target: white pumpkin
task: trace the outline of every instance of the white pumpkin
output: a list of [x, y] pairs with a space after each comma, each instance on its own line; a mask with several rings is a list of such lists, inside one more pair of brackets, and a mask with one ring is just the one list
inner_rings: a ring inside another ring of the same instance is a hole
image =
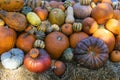
[[24, 53], [21, 49], [15, 48], [11, 49], [10, 51], [6, 52], [1, 55], [1, 61], [3, 66], [7, 69], [12, 69], [10, 70], [17, 69], [23, 62], [24, 57]]

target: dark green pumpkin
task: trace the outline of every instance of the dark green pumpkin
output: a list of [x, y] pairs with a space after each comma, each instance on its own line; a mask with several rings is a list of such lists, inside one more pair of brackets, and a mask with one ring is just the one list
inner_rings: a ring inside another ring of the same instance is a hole
[[27, 13], [32, 11], [32, 8], [27, 6], [24, 6], [21, 11], [22, 14], [26, 15]]

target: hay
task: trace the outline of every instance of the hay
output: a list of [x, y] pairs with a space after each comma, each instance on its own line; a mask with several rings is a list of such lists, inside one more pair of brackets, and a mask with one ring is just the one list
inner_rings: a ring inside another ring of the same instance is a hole
[[60, 76], [59, 77], [54, 74], [51, 70], [49, 70], [43, 73], [38, 73], [40, 74], [33, 73], [29, 71], [22, 65], [22, 66], [15, 70], [10, 70], [3, 68], [3, 67], [0, 62], [0, 80], [120, 80], [120, 62], [115, 63], [108, 61], [107, 62], [102, 68], [101, 68], [97, 70], [92, 70], [79, 66], [78, 66], [74, 63], [65, 63], [67, 67], [66, 72], [65, 71], [64, 75]]

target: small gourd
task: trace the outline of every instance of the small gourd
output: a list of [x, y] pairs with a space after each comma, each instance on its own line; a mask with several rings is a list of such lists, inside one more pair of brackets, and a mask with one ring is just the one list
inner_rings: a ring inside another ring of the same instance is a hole
[[92, 0], [81, 0], [79, 1], [81, 5], [89, 5], [90, 4]]
[[45, 42], [41, 40], [37, 39], [34, 43], [34, 47], [37, 48], [44, 48], [45, 46]]
[[72, 4], [70, 0], [66, 0], [63, 5], [64, 5], [65, 8], [69, 8], [67, 7], [72, 6]]
[[46, 33], [49, 33], [53, 31], [53, 28], [50, 26], [48, 26], [46, 30]]
[[28, 6], [24, 6], [21, 11], [22, 14], [27, 15], [27, 13], [32, 12], [32, 8]]
[[28, 6], [32, 8], [33, 9], [37, 7], [41, 6], [42, 2], [42, 0], [25, 0], [25, 2], [24, 2], [26, 6]]
[[74, 23], [75, 19], [74, 16], [73, 12], [74, 14], [73, 10], [73, 7], [69, 6], [67, 9], [66, 13], [66, 17], [65, 22], [68, 23]]
[[1, 56], [1, 61], [3, 66], [7, 69], [12, 69], [10, 70], [16, 69], [23, 63], [24, 53], [21, 49], [17, 48], [14, 48], [8, 51], [9, 52], [4, 52]]
[[60, 27], [56, 24], [52, 24], [51, 26], [53, 29], [53, 31], [59, 31], [60, 29]]
[[82, 23], [78, 22], [74, 22], [76, 23], [73, 23], [73, 31], [78, 32], [82, 30]]
[[37, 15], [37, 14], [33, 12], [29, 12], [29, 14], [28, 12], [26, 16], [29, 23], [34, 26], [39, 26], [41, 24], [41, 20], [40, 19]]
[[40, 30], [40, 31], [35, 32], [35, 36], [37, 39], [44, 40], [45, 36], [45, 33], [44, 32]]
[[46, 30], [47, 26], [43, 23], [41, 25], [37, 26], [37, 30], [40, 31], [40, 30], [44, 32], [46, 32]]
[[0, 26], [4, 26], [5, 24], [4, 20], [2, 19], [0, 19]]
[[63, 53], [62, 58], [66, 61], [72, 61], [73, 57], [73, 49], [71, 48], [67, 48]]

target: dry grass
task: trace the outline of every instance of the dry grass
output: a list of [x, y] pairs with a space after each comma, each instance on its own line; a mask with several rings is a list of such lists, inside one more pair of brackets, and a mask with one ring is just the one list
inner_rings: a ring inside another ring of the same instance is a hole
[[33, 73], [27, 70], [23, 65], [17, 69], [15, 70], [10, 70], [3, 68], [3, 67], [0, 63], [0, 80], [120, 80], [120, 62], [116, 63], [111, 63], [113, 62], [108, 61], [106, 65], [105, 65], [101, 68], [97, 70], [92, 70], [84, 68], [79, 66], [79, 67], [72, 63], [66, 63], [67, 68], [65, 73], [64, 75], [59, 77], [54, 74], [51, 70], [49, 70], [44, 73], [38, 73], [40, 74]]

